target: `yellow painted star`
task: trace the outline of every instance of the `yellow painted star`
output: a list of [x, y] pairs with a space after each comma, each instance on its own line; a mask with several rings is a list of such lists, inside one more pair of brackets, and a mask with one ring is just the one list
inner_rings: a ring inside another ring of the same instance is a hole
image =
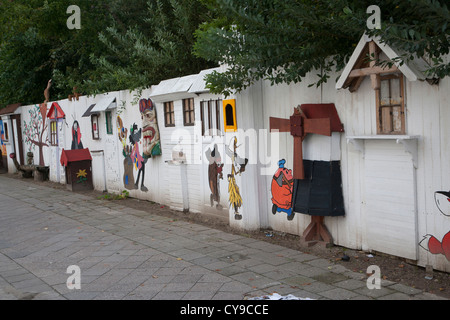
[[77, 174], [77, 178], [83, 177], [85, 178], [87, 176], [86, 169], [80, 170], [82, 169], [80, 169]]

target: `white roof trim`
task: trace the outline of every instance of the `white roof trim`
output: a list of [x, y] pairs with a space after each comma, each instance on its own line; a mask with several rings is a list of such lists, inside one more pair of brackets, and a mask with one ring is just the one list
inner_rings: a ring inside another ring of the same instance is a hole
[[[386, 55], [391, 60], [397, 57], [401, 56], [401, 53], [384, 43], [381, 43], [379, 37], [371, 38], [364, 34], [361, 38], [352, 55], [349, 60], [340, 77], [336, 84], [336, 89], [342, 89], [344, 84], [353, 68], [361, 53], [367, 43], [373, 40]], [[424, 72], [429, 66], [426, 61], [421, 58], [417, 58], [411, 61], [400, 66], [400, 63], [395, 63], [395, 65], [406, 77], [410, 81], [424, 80], [427, 79]]]
[[213, 69], [209, 69], [203, 70], [201, 71], [189, 90], [190, 93], [200, 93], [209, 92], [209, 89], [206, 88], [205, 76], [215, 71], [220, 71], [220, 68], [211, 68]]
[[181, 93], [187, 93], [199, 75], [195, 74], [196, 75], [190, 75], [182, 77], [165, 80], [161, 81], [158, 85], [153, 88], [151, 95], [151, 97], [155, 97], [172, 94]]
[[91, 113], [98, 112], [114, 109], [117, 107], [116, 97], [114, 96], [107, 96], [103, 98], [92, 108]]

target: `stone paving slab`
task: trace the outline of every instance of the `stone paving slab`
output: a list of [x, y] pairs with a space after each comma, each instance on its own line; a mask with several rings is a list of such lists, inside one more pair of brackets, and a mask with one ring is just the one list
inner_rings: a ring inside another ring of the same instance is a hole
[[[0, 287], [0, 300], [241, 300], [276, 293], [320, 300], [432, 300], [444, 298], [392, 282], [382, 282], [381, 290], [369, 290], [366, 285], [366, 276], [356, 273], [325, 259], [262, 241], [228, 233], [201, 225], [183, 222], [125, 207], [118, 202], [101, 200], [85, 195], [35, 185], [25, 180], [13, 179], [0, 175]], [[81, 289], [70, 289], [67, 284], [72, 273], [67, 273], [67, 268], [72, 265], [79, 266], [81, 275]]]

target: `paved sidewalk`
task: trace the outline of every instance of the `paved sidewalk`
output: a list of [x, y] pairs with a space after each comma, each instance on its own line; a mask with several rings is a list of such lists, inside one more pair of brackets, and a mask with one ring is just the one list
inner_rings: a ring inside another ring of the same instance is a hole
[[[345, 267], [315, 256], [254, 239], [227, 233], [204, 226], [171, 219], [124, 207], [118, 202], [106, 201], [68, 191], [42, 187], [24, 180], [11, 179], [0, 175], [0, 300], [32, 299], [37, 300], [95, 299], [108, 300], [168, 300], [241, 300], [275, 293], [303, 298], [327, 300], [362, 299], [380, 299], [389, 300], [408, 299], [427, 300], [443, 298], [392, 282], [382, 281], [381, 289], [368, 290], [366, 283], [367, 276], [349, 271]], [[70, 290], [66, 284], [70, 275], [66, 269], [72, 265], [79, 266], [81, 273], [81, 288]]]

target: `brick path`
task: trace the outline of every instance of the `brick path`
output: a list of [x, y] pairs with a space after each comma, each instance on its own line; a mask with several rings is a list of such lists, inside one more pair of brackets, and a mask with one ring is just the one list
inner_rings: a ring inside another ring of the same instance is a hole
[[[25, 180], [10, 179], [0, 174], [0, 300], [32, 299], [37, 300], [120, 300], [241, 300], [276, 293], [284, 296], [290, 294], [299, 298], [343, 300], [348, 299], [406, 299], [429, 300], [442, 298], [419, 290], [389, 281], [382, 281], [381, 289], [368, 290], [365, 276], [315, 256], [254, 239], [227, 233], [204, 226], [171, 219], [124, 207], [119, 202], [104, 201], [80, 194], [38, 186]], [[79, 266], [81, 273], [81, 288], [70, 290], [67, 286], [68, 275], [67, 268], [72, 265]]]

